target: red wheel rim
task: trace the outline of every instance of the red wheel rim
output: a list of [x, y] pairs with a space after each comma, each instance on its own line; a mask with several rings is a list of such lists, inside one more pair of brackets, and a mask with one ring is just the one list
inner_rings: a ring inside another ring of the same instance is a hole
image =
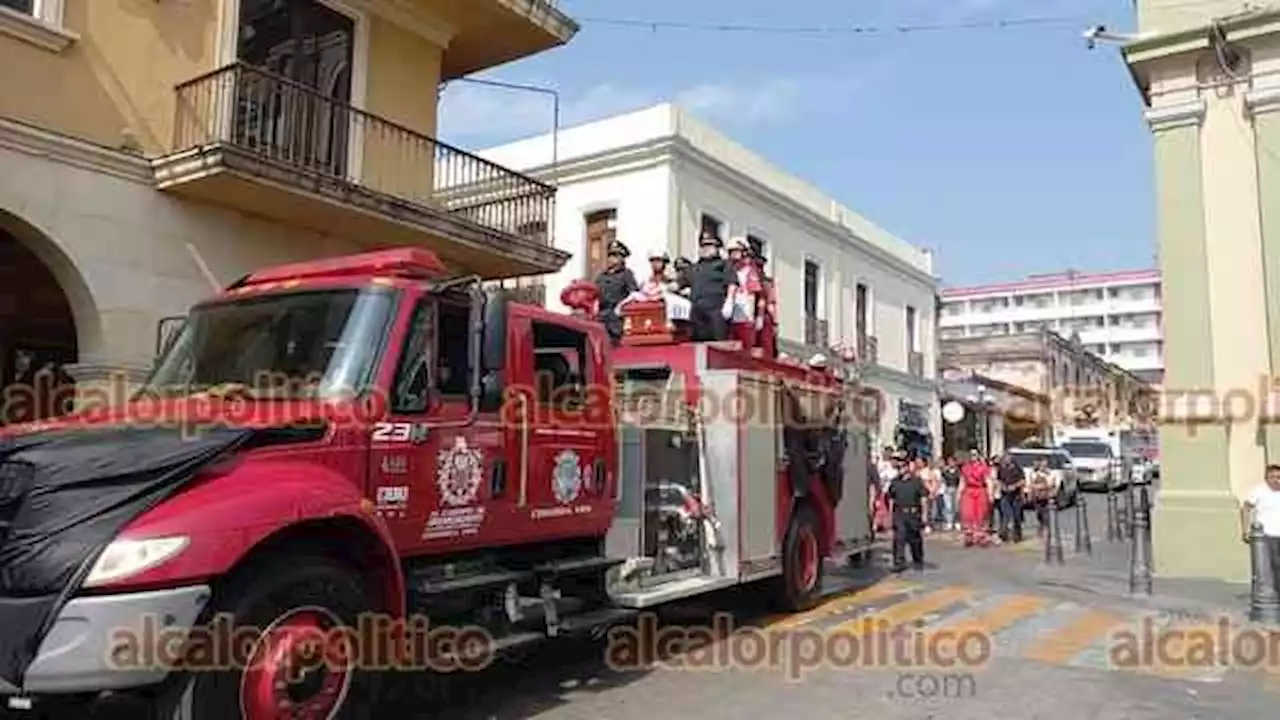
[[811, 529], [807, 526], [800, 528], [799, 539], [799, 551], [801, 590], [806, 592], [810, 590], [816, 585], [820, 560], [817, 541]]
[[320, 608], [309, 607], [289, 611], [270, 624], [255, 644], [243, 672], [240, 688], [241, 708], [244, 720], [331, 720], [341, 707], [349, 689], [351, 676], [351, 649], [334, 630], [342, 625], [333, 612]]

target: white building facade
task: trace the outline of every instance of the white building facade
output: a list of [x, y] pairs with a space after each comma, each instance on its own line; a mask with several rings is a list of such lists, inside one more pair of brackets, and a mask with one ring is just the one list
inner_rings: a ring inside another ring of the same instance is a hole
[[938, 287], [930, 252], [909, 245], [672, 105], [666, 104], [483, 151], [481, 156], [558, 186], [557, 205], [552, 235], [556, 247], [574, 255], [561, 272], [541, 279], [549, 306], [557, 307], [561, 290], [575, 279], [594, 276], [602, 266], [606, 244], [616, 238], [631, 249], [630, 266], [642, 283], [649, 273], [647, 258], [654, 252], [697, 259], [697, 238], [706, 229], [726, 239], [740, 235], [762, 249], [779, 290], [780, 344], [784, 352], [798, 353], [845, 344], [856, 345], [869, 361], [864, 378], [884, 394], [877, 443], [897, 443], [900, 429], [940, 439], [936, 375], [936, 308]]
[[1018, 334], [1048, 329], [1066, 337], [1078, 334], [1085, 349], [1155, 385], [1162, 384], [1164, 371], [1163, 354], [1161, 279], [1156, 269], [1094, 274], [1071, 272], [1031, 276], [1022, 281], [971, 287], [944, 289], [938, 331], [942, 339]]

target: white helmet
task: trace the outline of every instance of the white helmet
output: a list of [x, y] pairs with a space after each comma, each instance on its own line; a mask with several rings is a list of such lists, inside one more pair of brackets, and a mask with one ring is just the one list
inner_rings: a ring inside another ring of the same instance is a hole
[[740, 250], [746, 252], [750, 249], [749, 244], [745, 238], [740, 236], [736, 236], [731, 238], [727, 245], [727, 251]]
[[818, 353], [809, 358], [808, 363], [810, 367], [819, 368], [825, 368], [828, 363], [828, 359], [826, 355], [821, 353]]

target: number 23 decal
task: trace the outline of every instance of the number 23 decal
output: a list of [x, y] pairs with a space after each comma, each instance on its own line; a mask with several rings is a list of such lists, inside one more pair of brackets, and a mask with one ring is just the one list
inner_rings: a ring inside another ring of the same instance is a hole
[[374, 424], [371, 438], [372, 442], [391, 443], [421, 442], [426, 439], [427, 433], [427, 425], [404, 422], [380, 422]]

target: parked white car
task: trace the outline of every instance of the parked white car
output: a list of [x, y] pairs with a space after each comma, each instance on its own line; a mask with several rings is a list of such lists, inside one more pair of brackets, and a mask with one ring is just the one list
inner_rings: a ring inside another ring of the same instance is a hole
[[1062, 443], [1059, 447], [1069, 455], [1080, 488], [1089, 491], [1107, 491], [1116, 486], [1127, 483], [1127, 479], [1120, 479], [1115, 471], [1118, 459], [1109, 443], [1099, 440], [1074, 439]]

